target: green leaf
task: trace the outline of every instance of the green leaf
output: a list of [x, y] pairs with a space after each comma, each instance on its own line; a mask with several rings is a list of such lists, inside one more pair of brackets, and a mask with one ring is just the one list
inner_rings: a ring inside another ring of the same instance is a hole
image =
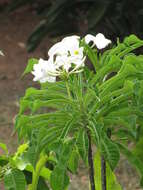
[[45, 180], [44, 179], [40, 177], [38, 183], [37, 190], [50, 190], [50, 189], [47, 184]]
[[87, 164], [88, 156], [88, 138], [86, 133], [85, 130], [81, 129], [80, 129], [77, 135], [77, 140], [76, 144], [78, 149], [78, 151], [81, 157], [85, 163], [86, 164]]
[[99, 123], [96, 123], [96, 121], [94, 122], [89, 120], [89, 124], [88, 129], [89, 127], [90, 133], [91, 134], [93, 141], [94, 139], [94, 142], [96, 145], [97, 146], [101, 145], [100, 144], [100, 137], [103, 126]]
[[116, 166], [119, 160], [120, 156], [119, 149], [117, 145], [110, 139], [107, 136], [106, 132], [104, 131], [104, 127], [106, 127], [102, 125], [104, 124], [96, 123], [96, 122], [94, 118], [93, 117], [94, 122], [90, 121], [89, 122], [90, 126], [89, 124], [89, 129], [91, 133], [91, 137], [92, 136], [94, 141], [95, 141], [96, 146], [98, 147], [105, 159], [109, 164], [113, 171]]
[[95, 90], [96, 89], [87, 88], [87, 91], [85, 95], [84, 96], [84, 100], [83, 100], [86, 107], [88, 107], [91, 103], [93, 107], [93, 102], [95, 105], [97, 101], [98, 103], [100, 100]]
[[[50, 179], [51, 174], [51, 170], [47, 169], [49, 168], [43, 167], [40, 172], [40, 176], [49, 181]], [[33, 166], [29, 164], [29, 165], [26, 166], [25, 170], [31, 173], [33, 172]]]
[[75, 139], [68, 138], [70, 139], [67, 138], [63, 144], [62, 150], [59, 158], [59, 165], [65, 167], [67, 167], [68, 161], [72, 152], [73, 147], [75, 142]]
[[77, 171], [79, 159], [79, 154], [75, 148], [74, 148], [70, 156], [68, 163], [68, 167], [71, 171], [72, 173], [76, 173]]
[[26, 188], [26, 182], [25, 177], [23, 173], [24, 172], [20, 172], [22, 171], [15, 169], [11, 169], [13, 170], [8, 170], [5, 175], [4, 178], [4, 183], [7, 190], [25, 190]]
[[58, 127], [52, 127], [46, 130], [41, 129], [39, 133], [38, 140], [38, 145], [39, 147], [38, 148], [40, 152], [42, 149], [47, 147], [48, 146], [49, 146], [57, 141], [58, 138], [60, 137], [63, 126], [62, 127], [56, 126]]
[[101, 136], [101, 140], [100, 138], [101, 143], [100, 146], [101, 150], [101, 154], [104, 154], [102, 155], [106, 158], [105, 159], [109, 164], [112, 170], [114, 170], [119, 160], [120, 156], [119, 150], [118, 146], [114, 143], [103, 133]]
[[93, 65], [93, 66], [96, 72], [98, 70], [100, 66], [99, 63], [97, 56], [97, 51], [94, 49], [93, 49], [89, 46], [83, 41], [81, 42], [85, 49], [86, 54], [88, 55], [89, 59]]
[[23, 154], [28, 148], [29, 144], [27, 143], [25, 143], [21, 145], [18, 147], [16, 154], [15, 152], [15, 157], [16, 157]]
[[137, 141], [133, 150], [134, 155], [137, 156], [143, 163], [143, 131], [142, 127], [143, 126], [139, 127], [138, 134], [139, 132], [138, 136], [139, 135], [138, 141]]
[[7, 144], [1, 143], [0, 142], [0, 147], [3, 151], [4, 150], [5, 153], [8, 154], [8, 149], [6, 145]]
[[67, 95], [65, 94], [64, 89], [62, 92], [62, 89], [58, 89], [57, 85], [56, 87], [56, 82], [55, 85], [55, 89], [52, 87], [50, 87], [48, 88], [49, 84], [47, 87], [48, 89], [44, 89], [40, 90], [35, 88], [31, 88], [33, 87], [27, 89], [25, 94], [24, 99], [29, 100], [33, 100], [37, 99], [44, 100], [48, 101], [46, 100], [59, 99], [67, 99]]
[[142, 45], [143, 41], [139, 39], [136, 35], [132, 34], [131, 35], [127, 37], [124, 39], [124, 43], [128, 45], [129, 46], [136, 43], [141, 43]]
[[51, 175], [50, 183], [53, 190], [65, 190], [67, 187], [69, 183], [69, 178], [66, 173], [66, 169], [61, 167], [59, 164], [54, 170]]
[[8, 159], [7, 155], [1, 155], [0, 158], [0, 167], [3, 166], [7, 165], [9, 161], [9, 157]]
[[32, 109], [32, 101], [28, 100], [26, 100], [22, 98], [21, 100], [20, 98], [20, 107], [19, 114], [22, 114], [26, 111], [24, 110], [31, 109]]
[[23, 159], [25, 158], [17, 157], [15, 160], [14, 158], [14, 162], [13, 160], [15, 167], [16, 165], [16, 168], [22, 171], [26, 168], [29, 163], [28, 164], [27, 160]]
[[28, 106], [29, 108], [30, 106], [33, 113], [37, 111], [40, 107], [44, 107], [55, 108], [56, 110], [56, 107], [59, 111], [61, 109], [62, 111], [63, 107], [64, 107], [69, 104], [75, 106], [77, 105], [75, 104], [76, 102], [68, 100], [69, 99], [64, 98], [62, 99], [53, 99], [45, 101], [41, 101], [40, 99], [36, 99], [33, 103]]
[[55, 167], [51, 175], [50, 181], [52, 189], [55, 190], [65, 190], [67, 187], [69, 183], [69, 177], [67, 175], [67, 168], [69, 159], [71, 155], [74, 143], [75, 140], [73, 139], [68, 139], [64, 142], [63, 146], [59, 159], [57, 166]]
[[28, 60], [28, 63], [26, 69], [25, 68], [23, 75], [22, 73], [22, 77], [26, 74], [30, 73], [33, 69], [34, 64], [38, 64], [38, 60], [34, 58], [32, 58]]
[[73, 118], [67, 122], [65, 126], [64, 126], [60, 137], [61, 139], [65, 139], [67, 135], [68, 135], [74, 124], [76, 116], [75, 118]]
[[30, 163], [33, 167], [34, 168], [38, 159], [38, 156], [37, 147], [33, 145], [34, 146], [31, 146], [29, 147], [27, 152], [24, 153], [23, 157], [26, 162], [27, 160], [27, 163]]
[[[108, 163], [106, 161], [106, 174], [107, 190], [122, 190], [122, 189], [119, 183], [118, 183], [115, 175], [111, 169]], [[97, 151], [94, 157], [94, 161], [95, 175], [94, 180], [95, 178], [95, 186], [97, 190], [102, 190], [101, 185], [102, 184], [101, 177], [101, 156], [99, 152], [100, 151]]]
[[[110, 73], [113, 72], [117, 72], [120, 68], [122, 64], [122, 62], [120, 58], [116, 55], [112, 55], [109, 60], [105, 62], [105, 66], [104, 64], [101, 69], [96, 73], [97, 74], [93, 76], [90, 83], [93, 84], [97, 84], [95, 83], [100, 82], [104, 80], [102, 79]], [[102, 56], [101, 58], [103, 59]]]
[[123, 57], [129, 53], [130, 52], [131, 52], [136, 49], [142, 46], [143, 46], [143, 41], [138, 38], [134, 35], [129, 35], [131, 36], [126, 37], [123, 42], [124, 43], [118, 43], [118, 44], [115, 48], [111, 49], [109, 55], [111, 55], [115, 54], [119, 56], [119, 57]]

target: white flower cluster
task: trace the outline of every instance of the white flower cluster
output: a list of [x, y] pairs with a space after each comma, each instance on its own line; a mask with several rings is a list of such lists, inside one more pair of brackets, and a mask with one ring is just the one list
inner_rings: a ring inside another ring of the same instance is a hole
[[[80, 47], [80, 37], [78, 36], [69, 36], [71, 37], [66, 37], [61, 41], [52, 46], [48, 52], [49, 59], [47, 60], [40, 59], [38, 63], [33, 66], [33, 70], [32, 73], [34, 76], [34, 81], [39, 81], [40, 83], [49, 82], [55, 82], [57, 76], [61, 76], [65, 73], [69, 75], [69, 74], [81, 72], [83, 67], [84, 67], [85, 58], [86, 58], [84, 54], [84, 47]], [[105, 38], [103, 34], [100, 33], [95, 36], [89, 34], [84, 37], [85, 43], [89, 44], [91, 42], [93, 43], [92, 47], [95, 46], [99, 49], [105, 48], [109, 43], [110, 45], [111, 41]]]
[[88, 45], [91, 41], [93, 43], [92, 47], [96, 46], [98, 49], [102, 49], [109, 45], [111, 42], [111, 40], [105, 38], [103, 34], [102, 33], [98, 33], [96, 36], [90, 35], [92, 34], [87, 34], [85, 37], [85, 41]]

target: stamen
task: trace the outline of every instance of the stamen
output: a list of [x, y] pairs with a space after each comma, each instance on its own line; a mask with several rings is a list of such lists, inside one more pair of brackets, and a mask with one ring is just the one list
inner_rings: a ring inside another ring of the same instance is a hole
[[78, 49], [77, 51], [76, 49], [74, 52], [75, 55], [78, 55], [79, 53]]

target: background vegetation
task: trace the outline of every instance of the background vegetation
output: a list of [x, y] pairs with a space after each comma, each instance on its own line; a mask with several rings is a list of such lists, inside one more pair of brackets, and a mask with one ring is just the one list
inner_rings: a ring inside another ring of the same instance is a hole
[[54, 37], [66, 35], [75, 33], [79, 34], [92, 33], [102, 32], [109, 38], [115, 41], [118, 36], [121, 39], [130, 34], [133, 33], [140, 37], [142, 36], [143, 26], [142, 24], [143, 20], [143, 1], [137, 0], [136, 1], [132, 0], [71, 0], [73, 1], [65, 0], [11, 0], [4, 8], [8, 13], [16, 10], [23, 6], [30, 5], [32, 10], [36, 10], [35, 11], [40, 17], [40, 21], [38, 25], [33, 28], [33, 32], [29, 35], [27, 42], [27, 47], [28, 51], [32, 51], [38, 46], [42, 39], [47, 35]]

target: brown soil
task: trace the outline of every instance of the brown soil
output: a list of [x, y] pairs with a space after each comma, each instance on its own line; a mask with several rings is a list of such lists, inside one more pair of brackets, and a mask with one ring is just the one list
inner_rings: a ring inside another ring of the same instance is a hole
[[13, 128], [13, 120], [18, 111], [18, 104], [20, 97], [24, 95], [24, 92], [26, 88], [33, 85], [32, 76], [25, 77], [24, 79], [20, 79], [29, 58], [34, 57], [43, 57], [44, 53], [45, 47], [49, 45], [50, 41], [46, 39], [44, 41], [34, 53], [27, 53], [26, 46], [26, 40], [29, 34], [32, 30], [34, 26], [39, 22], [38, 17], [35, 16], [35, 14], [27, 10], [19, 11], [21, 12], [14, 13], [8, 16], [0, 15], [0, 21], [1, 19], [0, 28], [0, 48], [5, 55], [4, 57], [0, 56], [0, 139], [5, 142], [7, 142], [10, 147], [11, 145], [10, 135]]
[[[13, 130], [13, 124], [14, 118], [17, 113], [19, 108], [19, 104], [18, 104], [20, 97], [24, 95], [24, 92], [27, 87], [33, 85], [32, 79], [31, 75], [22, 80], [20, 78], [23, 71], [27, 63], [28, 58], [33, 57], [43, 57], [46, 49], [52, 44], [51, 40], [47, 38], [43, 40], [43, 41], [35, 52], [28, 54], [26, 50], [26, 40], [29, 34], [32, 30], [35, 25], [39, 22], [39, 18], [32, 12], [24, 9], [20, 11], [12, 14], [7, 17], [3, 15], [0, 16], [0, 49], [4, 51], [5, 56], [0, 58], [0, 141], [6, 143], [12, 152], [16, 147], [17, 141], [17, 137], [11, 135]], [[128, 163], [123, 159], [122, 159], [116, 172], [118, 178], [123, 186], [124, 186], [124, 190], [140, 190], [138, 183], [138, 178], [135, 172], [130, 168]], [[88, 184], [87, 172], [85, 169], [81, 168], [78, 177], [73, 175], [72, 180], [72, 184], [70, 190], [88, 190]], [[0, 186], [0, 189], [3, 190], [3, 186]]]

